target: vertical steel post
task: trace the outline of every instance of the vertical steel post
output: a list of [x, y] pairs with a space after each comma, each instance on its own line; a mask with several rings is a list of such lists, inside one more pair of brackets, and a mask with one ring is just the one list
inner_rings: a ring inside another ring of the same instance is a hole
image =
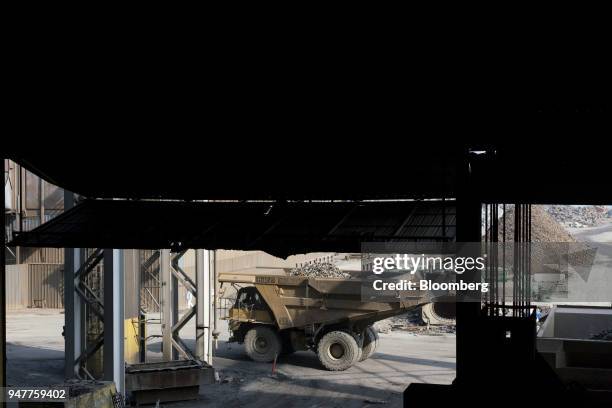
[[173, 357], [172, 332], [173, 320], [172, 280], [170, 249], [162, 249], [160, 252], [160, 277], [162, 288], [161, 316], [162, 322], [162, 333], [163, 339], [162, 343], [163, 349], [163, 357], [165, 361], [171, 361]]
[[45, 189], [44, 180], [41, 178], [39, 178], [39, 221], [41, 226], [45, 221], [45, 204], [44, 206]]
[[[471, 301], [463, 302], [459, 299], [456, 305], [456, 370], [457, 374], [456, 383], [460, 384], [469, 382], [478, 375], [478, 365], [474, 363], [479, 354], [479, 321], [481, 305], [477, 302]], [[457, 243], [477, 243], [482, 241], [482, 202], [479, 197], [477, 188], [482, 186], [475, 186], [468, 163], [464, 163], [458, 170], [461, 183], [457, 196], [456, 239]], [[464, 281], [480, 282], [479, 273], [472, 271], [463, 275]], [[480, 256], [471, 252], [475, 249], [468, 246], [468, 253], [462, 256]]]
[[[210, 263], [211, 273], [210, 273], [212, 281], [211, 285], [212, 293], [212, 300], [211, 304], [212, 310], [212, 324], [213, 326], [211, 342], [210, 353], [211, 356], [209, 364], [213, 365], [212, 364], [212, 358], [213, 352], [217, 347], [217, 341], [219, 336], [218, 325], [218, 314], [219, 304], [218, 299], [219, 287], [217, 271], [216, 266], [216, 251], [211, 249], [210, 254], [211, 261]], [[214, 348], [211, 346], [214, 340]]]
[[128, 296], [124, 296], [124, 311], [125, 323], [124, 327], [126, 343], [124, 345], [126, 362], [130, 364], [140, 363], [141, 348], [140, 339], [142, 336], [139, 323], [140, 319], [140, 251], [132, 249], [130, 250], [123, 250], [125, 291]]
[[124, 354], [123, 349], [124, 333], [124, 317], [123, 308], [124, 294], [123, 263], [122, 250], [104, 249], [104, 344], [103, 348], [104, 366], [104, 379], [108, 381], [114, 381], [116, 387], [118, 392], [124, 393]]
[[[6, 291], [6, 276], [5, 255], [6, 245], [5, 212], [3, 208], [2, 215], [2, 224], [3, 228], [0, 272], [0, 344], [0, 387], [6, 387]], [[5, 197], [4, 173], [3, 175], [2, 201], [4, 207]], [[3, 157], [3, 166], [8, 165]]]
[[[21, 233], [22, 229], [22, 215], [21, 200], [22, 182], [21, 175], [22, 173], [21, 166], [15, 163], [15, 183], [14, 204], [16, 220], [15, 226]], [[20, 247], [16, 247], [15, 252], [16, 263], [21, 263], [21, 252]]]
[[[170, 271], [171, 277], [172, 299], [172, 307], [171, 324], [170, 326], [171, 328], [175, 326], [179, 318], [179, 283], [177, 278], [173, 272], [174, 267], [172, 260], [172, 253], [170, 253]], [[172, 360], [177, 360], [179, 356], [178, 350], [174, 347], [172, 347]], [[172, 329], [171, 331], [172, 340], [175, 335]]]
[[[64, 325], [65, 357], [65, 376], [67, 379], [79, 377], [79, 368], [76, 363], [84, 348], [84, 327], [83, 323], [84, 315], [84, 306], [82, 300], [75, 290], [75, 274], [81, 264], [81, 250], [78, 248], [66, 248], [64, 251], [64, 293], [65, 321]], [[64, 190], [64, 206], [65, 210], [69, 210], [74, 206], [75, 200], [74, 193]]]
[[210, 364], [212, 360], [210, 351], [212, 338], [210, 330], [211, 307], [210, 262], [210, 251], [197, 248], [195, 257], [197, 294], [196, 299], [196, 357], [202, 361], [206, 361]]
[[209, 250], [207, 251], [209, 258], [209, 293], [209, 299], [208, 303], [209, 307], [209, 320], [208, 324], [209, 328], [208, 333], [208, 352], [206, 358], [207, 363], [212, 366], [213, 346], [213, 339], [217, 337], [216, 330], [216, 304], [215, 300], [216, 296], [216, 287], [215, 283], [216, 279], [216, 272], [215, 274], [216, 266], [215, 264], [216, 260], [216, 254], [214, 250]]

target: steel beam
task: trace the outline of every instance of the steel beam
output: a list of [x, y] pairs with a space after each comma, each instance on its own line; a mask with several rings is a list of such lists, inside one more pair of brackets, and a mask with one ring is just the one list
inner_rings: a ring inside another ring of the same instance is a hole
[[[173, 266], [174, 263], [172, 259], [174, 258], [171, 254], [171, 262], [170, 266], [171, 276], [171, 281], [170, 279], [172, 296], [171, 300], [172, 304], [172, 312], [170, 320], [170, 333], [174, 347], [172, 347], [171, 360], [177, 360], [181, 349], [176, 346], [175, 337], [176, 339], [177, 335], [174, 329], [177, 324], [179, 318], [178, 295], [179, 288], [178, 287], [178, 279], [176, 275], [175, 270]], [[178, 262], [178, 259], [175, 261]]]
[[162, 249], [160, 252], [160, 277], [162, 289], [161, 313], [162, 331], [162, 336], [163, 357], [165, 361], [169, 361], [173, 360], [172, 328], [174, 324], [173, 313], [172, 275], [171, 266], [170, 250], [166, 249]]
[[[64, 298], [65, 316], [64, 330], [65, 352], [65, 378], [69, 379], [80, 377], [78, 361], [84, 349], [84, 327], [83, 323], [84, 317], [84, 304], [82, 298], [77, 294], [76, 290], [78, 286], [76, 274], [80, 268], [82, 251], [78, 248], [66, 248], [64, 251], [65, 258], [64, 269]], [[75, 198], [74, 193], [64, 190], [64, 202], [65, 210], [72, 208], [75, 202]]]
[[118, 392], [123, 393], [125, 388], [124, 385], [124, 376], [125, 372], [124, 361], [124, 306], [123, 302], [124, 296], [123, 256], [123, 250], [105, 249], [104, 252], [104, 333], [103, 356], [103, 379], [114, 382]]
[[197, 358], [210, 364], [212, 363], [212, 355], [211, 351], [212, 347], [211, 318], [211, 275], [211, 255], [209, 250], [198, 249], [195, 256], [196, 276], [196, 285], [197, 289], [196, 300], [196, 352], [195, 354]]
[[216, 313], [216, 300], [217, 288], [216, 284], [217, 280], [216, 269], [216, 252], [213, 250], [207, 250], [209, 258], [209, 271], [208, 275], [209, 283], [209, 300], [207, 304], [209, 309], [209, 330], [207, 338], [208, 344], [208, 354], [206, 360], [207, 363], [212, 366], [213, 348], [213, 340], [216, 347], [216, 340], [218, 336], [217, 330]]
[[140, 250], [123, 250], [124, 272], [125, 292], [129, 296], [124, 296], [125, 334], [125, 342], [124, 346], [126, 363], [130, 364], [141, 363], [142, 346], [141, 341], [143, 334], [141, 331], [140, 285]]
[[210, 340], [214, 342], [215, 346], [214, 349], [218, 348], [217, 347], [217, 343], [220, 333], [218, 330], [218, 322], [219, 318], [218, 314], [219, 308], [219, 290], [218, 271], [216, 267], [216, 252], [214, 250], [210, 252], [212, 259], [211, 263], [212, 271], [211, 276], [213, 283], [212, 282], [213, 294], [213, 300], [212, 304], [213, 314], [213, 329], [212, 333], [213, 339]]
[[[480, 352], [479, 347], [479, 321], [481, 305], [477, 302], [466, 302], [458, 301], [456, 305], [456, 374], [456, 384], [466, 383], [477, 377], [479, 373], [475, 371], [476, 366], [473, 362]], [[460, 174], [462, 183], [457, 199], [456, 226], [457, 230], [456, 241], [462, 243], [476, 243], [482, 240], [482, 204], [479, 194], [478, 186], [474, 186], [467, 163], [461, 170]], [[480, 282], [479, 270], [467, 272], [461, 276], [465, 281]], [[461, 256], [479, 256], [479, 253], [466, 253]]]
[[[2, 236], [2, 244], [0, 272], [0, 387], [6, 387], [6, 286], [6, 277], [5, 254], [6, 242], [5, 215], [5, 211], [3, 208], [2, 215], [2, 225], [4, 230]], [[4, 207], [5, 199], [4, 172], [3, 175], [2, 201]], [[3, 158], [3, 166], [7, 166], [7, 161]]]

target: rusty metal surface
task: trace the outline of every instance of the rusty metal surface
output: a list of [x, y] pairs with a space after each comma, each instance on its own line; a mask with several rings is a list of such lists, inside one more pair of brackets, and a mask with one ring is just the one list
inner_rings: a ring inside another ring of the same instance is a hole
[[173, 389], [184, 387], [194, 387], [203, 384], [208, 384], [214, 382], [214, 371], [212, 367], [207, 364], [186, 360], [179, 360], [166, 362], [138, 364], [131, 365], [126, 368], [126, 388], [130, 391], [159, 390]]

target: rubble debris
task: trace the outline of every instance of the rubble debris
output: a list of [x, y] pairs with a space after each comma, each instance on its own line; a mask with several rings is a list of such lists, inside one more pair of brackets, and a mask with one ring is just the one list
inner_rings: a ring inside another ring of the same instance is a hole
[[606, 330], [602, 330], [601, 332], [591, 336], [590, 339], [593, 340], [599, 340], [612, 341], [612, 329], [608, 329]]
[[297, 276], [315, 278], [338, 278], [349, 279], [351, 278], [351, 274], [342, 271], [335, 265], [331, 263], [325, 262], [319, 263], [313, 263], [304, 265], [300, 267], [292, 268], [289, 272], [289, 276]]
[[606, 217], [609, 217], [611, 212], [609, 212], [606, 206], [582, 206], [560, 205], [551, 205], [546, 206], [546, 210], [556, 221], [569, 228], [581, 228], [595, 226], [604, 222]]
[[410, 332], [415, 335], [441, 335], [451, 333], [455, 333], [455, 325], [451, 325], [429, 326], [422, 320], [421, 308], [419, 307], [404, 314], [377, 321], [373, 326], [378, 333], [383, 333], [387, 334], [393, 331], [401, 331]]
[[392, 325], [390, 321], [389, 320], [391, 319], [385, 319], [375, 322], [373, 325], [373, 327], [377, 333], [384, 333], [389, 334], [392, 330]]

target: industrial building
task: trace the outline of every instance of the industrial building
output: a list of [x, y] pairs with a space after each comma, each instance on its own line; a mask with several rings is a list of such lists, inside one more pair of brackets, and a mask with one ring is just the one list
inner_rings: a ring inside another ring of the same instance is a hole
[[[604, 171], [605, 153], [585, 146], [535, 146], [514, 142], [452, 143], [446, 145], [413, 144], [409, 168], [401, 159], [354, 169], [354, 161], [340, 158], [321, 169], [286, 167], [282, 178], [272, 165], [246, 159], [237, 165], [243, 176], [220, 175], [197, 184], [188, 175], [213, 174], [218, 167], [186, 160], [166, 166], [150, 156], [138, 161], [117, 156], [111, 166], [105, 157], [37, 158], [16, 154], [5, 158], [5, 228], [2, 270], [2, 329], [5, 334], [7, 310], [22, 308], [56, 308], [64, 310], [64, 378], [67, 384], [96, 384], [86, 397], [144, 404], [188, 400], [214, 405], [214, 387], [220, 385], [214, 362], [220, 332], [219, 275], [249, 273], [259, 276], [284, 276], [283, 268], [331, 260], [339, 254], [360, 254], [364, 243], [470, 243], [495, 244], [499, 241], [526, 244], [532, 241], [532, 206], [542, 204], [612, 206], [609, 171]], [[579, 339], [574, 310], [560, 308], [549, 315], [547, 325], [540, 334], [531, 292], [532, 273], [527, 261], [515, 269], [512, 293], [500, 295], [496, 271], [506, 264], [489, 264], [483, 276], [475, 272], [462, 275], [469, 282], [488, 282], [496, 289], [476, 301], [456, 301], [456, 375], [451, 385], [408, 380], [402, 398], [405, 407], [458, 403], [489, 407], [526, 405], [603, 407], [612, 404], [610, 381], [593, 381], [612, 377], [612, 343], [608, 340]], [[610, 323], [610, 306], [581, 311], [600, 328]], [[513, 227], [506, 238], [505, 205], [513, 207]], [[327, 406], [324, 399], [309, 400], [304, 396], [303, 406]], [[349, 406], [365, 406], [386, 402], [366, 398]], [[292, 293], [284, 280], [273, 289], [278, 294]], [[401, 381], [384, 371], [379, 381]], [[9, 374], [5, 363], [0, 373], [4, 387]], [[4, 336], [0, 353], [6, 362], [7, 342]], [[185, 330], [194, 330], [194, 340], [185, 341]], [[320, 315], [333, 308], [331, 296]], [[329, 406], [344, 405], [341, 400], [329, 400]], [[526, 260], [526, 252], [511, 255]], [[355, 174], [345, 172], [351, 165]], [[361, 365], [367, 372], [367, 359]]]

